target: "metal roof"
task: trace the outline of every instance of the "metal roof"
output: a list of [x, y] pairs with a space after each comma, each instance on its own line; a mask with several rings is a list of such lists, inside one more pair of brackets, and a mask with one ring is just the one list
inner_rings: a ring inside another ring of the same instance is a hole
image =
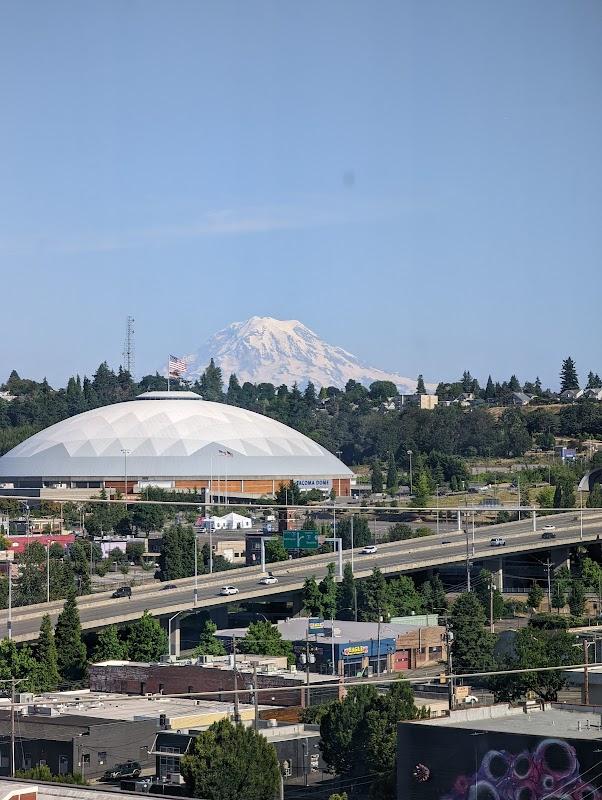
[[64, 420], [30, 437], [0, 458], [0, 478], [33, 477], [56, 478], [123, 478], [127, 450], [127, 475], [133, 479], [190, 478], [228, 475], [232, 478], [319, 477], [350, 477], [352, 473], [342, 462], [314, 441], [285, 425], [265, 416], [229, 405], [206, 401], [191, 392], [155, 392], [142, 395], [135, 400], [97, 408]]

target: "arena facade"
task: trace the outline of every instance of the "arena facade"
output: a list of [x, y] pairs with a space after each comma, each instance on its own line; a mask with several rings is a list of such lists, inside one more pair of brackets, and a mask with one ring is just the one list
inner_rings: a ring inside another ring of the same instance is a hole
[[3, 494], [34, 492], [36, 497], [89, 496], [101, 490], [138, 497], [149, 485], [171, 490], [205, 490], [212, 497], [228, 495], [232, 498], [251, 499], [274, 494], [282, 483], [296, 481], [304, 491], [316, 487], [328, 493], [333, 487], [338, 496], [350, 494], [352, 473], [339, 459], [308, 437], [268, 417], [229, 405], [206, 401], [192, 391], [146, 392], [134, 400], [102, 407], [69, 418], [31, 436], [0, 458], [0, 484]]

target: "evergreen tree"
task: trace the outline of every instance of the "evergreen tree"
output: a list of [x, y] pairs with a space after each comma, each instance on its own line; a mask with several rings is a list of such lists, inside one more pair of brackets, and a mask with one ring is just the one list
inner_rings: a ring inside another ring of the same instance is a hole
[[77, 606], [75, 593], [71, 591], [66, 600], [63, 609], [58, 617], [55, 629], [55, 642], [57, 651], [59, 672], [63, 679], [69, 682], [79, 683], [87, 676], [87, 656], [85, 644], [82, 639], [80, 618]]
[[429, 506], [431, 498], [431, 491], [429, 479], [425, 471], [420, 471], [417, 479], [414, 483], [414, 498], [412, 502], [413, 507], [424, 508]]
[[566, 390], [579, 389], [579, 382], [575, 364], [572, 358], [569, 355], [562, 363], [560, 375], [560, 391], [562, 392]]
[[325, 576], [320, 582], [318, 586], [321, 597], [321, 604], [322, 614], [327, 618], [332, 618], [336, 615], [337, 599], [337, 585], [334, 578], [335, 566], [331, 563], [327, 565], [327, 572]]
[[440, 577], [436, 574], [425, 581], [421, 588], [422, 599], [426, 611], [430, 613], [434, 612], [439, 614], [447, 609], [447, 599], [444, 587]]
[[355, 617], [355, 613], [357, 606], [357, 590], [351, 565], [348, 561], [343, 568], [343, 578], [337, 589], [337, 619], [346, 620], [353, 620]]
[[154, 619], [146, 609], [141, 618], [128, 626], [126, 641], [127, 650], [130, 660], [143, 662], [159, 660], [168, 650], [169, 645], [167, 632], [162, 628], [158, 620]]
[[594, 374], [591, 370], [588, 375], [588, 379], [586, 389], [597, 389], [602, 388], [602, 381], [598, 374]]
[[585, 613], [586, 603], [586, 592], [583, 582], [575, 578], [571, 583], [571, 586], [569, 598], [569, 608], [572, 615], [577, 617], [581, 616]]
[[308, 616], [317, 617], [323, 615], [322, 602], [322, 595], [319, 587], [314, 577], [312, 576], [305, 579], [303, 587], [303, 610]]
[[494, 663], [493, 649], [495, 637], [485, 629], [485, 614], [482, 606], [475, 594], [467, 592], [458, 596], [452, 608], [450, 620], [450, 626], [453, 632], [453, 642], [452, 649], [454, 669], [457, 673], [487, 671], [493, 669]]
[[595, 484], [591, 492], [589, 493], [586, 505], [589, 508], [602, 508], [602, 485], [598, 483], [599, 484]]
[[382, 493], [383, 489], [383, 476], [380, 464], [378, 460], [374, 460], [372, 464], [371, 473], [371, 487], [373, 493]]
[[416, 394], [419, 395], [424, 395], [426, 394], [426, 390], [424, 382], [423, 375], [419, 373], [417, 381]]
[[42, 619], [38, 641], [36, 649], [37, 664], [38, 668], [36, 680], [38, 691], [47, 692], [54, 691], [58, 688], [60, 681], [60, 677], [58, 669], [58, 659], [57, 652], [50, 615], [45, 614]]
[[216, 366], [212, 357], [209, 364], [200, 379], [199, 386], [201, 393], [204, 399], [210, 401], [219, 402], [223, 402], [223, 385], [221, 368]]
[[241, 398], [241, 387], [237, 377], [234, 373], [230, 375], [227, 392], [226, 399], [227, 403], [231, 405], [239, 405]]
[[562, 487], [560, 483], [556, 483], [553, 500], [553, 508], [557, 509], [562, 507]]
[[222, 641], [216, 638], [215, 634], [217, 627], [215, 623], [210, 620], [206, 620], [203, 624], [201, 630], [198, 644], [192, 653], [195, 656], [209, 655], [214, 656], [221, 656], [226, 655], [226, 651]]
[[389, 454], [386, 484], [387, 491], [392, 494], [396, 494], [398, 487], [398, 478], [397, 467], [394, 455], [391, 451]]
[[[372, 536], [369, 526], [368, 519], [364, 516], [353, 514], [353, 542], [354, 548], [364, 547], [371, 542]], [[351, 548], [351, 520], [348, 516], [342, 519], [337, 521], [337, 536], [341, 538], [343, 549], [347, 549]]]
[[101, 630], [98, 635], [96, 645], [92, 655], [92, 661], [97, 662], [112, 660], [121, 660], [127, 658], [127, 646], [119, 637], [117, 629], [115, 625], [109, 625]]
[[532, 608], [536, 611], [538, 611], [541, 604], [545, 597], [545, 593], [541, 586], [536, 582], [534, 582], [530, 590], [527, 598], [527, 602], [528, 606]]
[[495, 399], [495, 387], [490, 374], [488, 378], [485, 390], [485, 399], [490, 400]]
[[[505, 612], [503, 597], [501, 593], [493, 584], [493, 577], [491, 572], [485, 569], [481, 569], [478, 576], [475, 588], [475, 592], [484, 610], [487, 622], [491, 623], [490, 616], [491, 601], [493, 600], [493, 617], [494, 621], [502, 618]], [[493, 593], [491, 591], [493, 585]]]
[[384, 621], [389, 618], [389, 594], [387, 584], [384, 575], [378, 568], [374, 568], [372, 574], [366, 579], [361, 581], [359, 589], [358, 598], [360, 610], [359, 614], [361, 621], [370, 621], [377, 622], [381, 617]]

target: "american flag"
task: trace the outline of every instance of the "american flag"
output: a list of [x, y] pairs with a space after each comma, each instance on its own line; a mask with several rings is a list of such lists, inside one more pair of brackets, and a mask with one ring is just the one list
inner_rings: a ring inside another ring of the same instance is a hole
[[233, 453], [230, 451], [226, 449], [222, 450], [223, 449], [219, 449], [218, 452], [221, 455], [226, 456], [233, 457]]
[[170, 355], [169, 358], [169, 364], [168, 369], [170, 378], [179, 378], [182, 374], [186, 372], [187, 364], [186, 359], [180, 358], [178, 356]]

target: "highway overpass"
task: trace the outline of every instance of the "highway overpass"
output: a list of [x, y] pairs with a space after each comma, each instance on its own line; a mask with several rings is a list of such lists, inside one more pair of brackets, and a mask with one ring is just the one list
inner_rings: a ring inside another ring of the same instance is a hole
[[[566, 556], [570, 547], [602, 540], [602, 511], [587, 509], [581, 523], [579, 510], [538, 519], [538, 525], [554, 524], [556, 536], [554, 540], [543, 540], [541, 530], [534, 531], [531, 516], [522, 521], [478, 528], [472, 529], [379, 545], [377, 553], [363, 556], [357, 548], [353, 553], [354, 573], [357, 578], [367, 577], [376, 566], [386, 575], [408, 573], [465, 562], [468, 556], [472, 562], [495, 561], [495, 570], [501, 569], [501, 559], [508, 555], [554, 551]], [[109, 592], [79, 597], [78, 603], [83, 630], [94, 630], [110, 624], [119, 624], [138, 619], [146, 609], [155, 617], [168, 617], [180, 613], [214, 609], [236, 601], [276, 598], [300, 591], [306, 577], [313, 576], [319, 580], [324, 576], [328, 564], [334, 562], [338, 565], [338, 556], [333, 553], [302, 558], [270, 565], [279, 582], [272, 587], [260, 585], [261, 567], [245, 567], [198, 577], [198, 602], [194, 606], [194, 577], [173, 581], [177, 588], [165, 589], [162, 583], [133, 587], [131, 598], [112, 599]], [[63, 606], [63, 600], [12, 609], [13, 640], [21, 642], [37, 639], [42, 615], [49, 612], [54, 622]], [[218, 592], [224, 584], [235, 585], [240, 591], [235, 597], [221, 597]], [[0, 614], [0, 631], [6, 636], [8, 612], [4, 609]], [[490, 547], [490, 539], [496, 535], [506, 539], [505, 547]], [[343, 552], [344, 563], [350, 562], [352, 555], [349, 549]], [[172, 628], [177, 631], [177, 619]]]

